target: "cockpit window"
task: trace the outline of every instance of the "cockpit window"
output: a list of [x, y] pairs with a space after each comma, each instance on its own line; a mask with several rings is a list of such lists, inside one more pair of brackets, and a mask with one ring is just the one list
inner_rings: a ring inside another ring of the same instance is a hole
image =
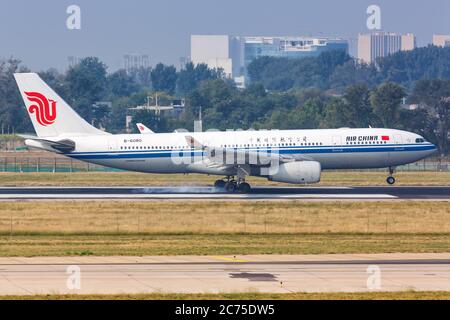
[[418, 138], [414, 141], [417, 143], [422, 143], [426, 141], [422, 138]]

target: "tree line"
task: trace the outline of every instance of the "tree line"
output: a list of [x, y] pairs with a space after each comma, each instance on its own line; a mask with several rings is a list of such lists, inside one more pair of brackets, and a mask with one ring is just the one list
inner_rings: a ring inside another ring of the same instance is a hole
[[282, 58], [265, 56], [254, 60], [248, 65], [248, 75], [253, 82], [261, 82], [265, 88], [271, 91], [282, 91], [299, 88], [315, 87], [341, 94], [347, 86], [357, 83], [364, 83], [371, 89], [384, 82], [394, 82], [403, 86], [409, 90], [417, 80], [438, 78], [442, 79], [450, 78], [450, 47], [439, 47], [432, 45], [418, 48], [408, 51], [400, 51], [386, 57], [378, 58], [375, 63], [369, 64], [361, 62], [342, 51], [323, 52], [319, 57], [309, 57], [301, 59]]
[[[126, 115], [130, 113], [128, 109], [146, 103], [148, 95], [158, 92], [161, 97], [184, 97], [186, 101], [186, 112], [179, 117], [159, 116], [150, 111], [140, 111], [132, 113], [134, 122], [142, 122], [157, 132], [167, 132], [179, 128], [193, 129], [193, 123], [202, 108], [204, 129], [283, 129], [361, 127], [385, 127], [403, 129], [418, 133], [439, 146], [441, 153], [448, 153], [448, 138], [450, 103], [450, 48], [439, 48], [431, 46], [391, 55], [370, 65], [359, 63], [343, 52], [326, 52], [317, 57], [298, 59], [262, 57], [252, 62], [247, 69], [252, 82], [244, 89], [238, 89], [230, 79], [224, 78], [222, 71], [211, 69], [202, 64], [194, 66], [191, 62], [177, 72], [175, 67], [159, 63], [153, 68], [143, 68], [127, 72], [123, 69], [108, 74], [107, 66], [96, 57], [88, 57], [62, 74], [53, 69], [40, 72], [41, 77], [53, 88], [88, 121], [111, 132], [124, 132]], [[28, 70], [18, 60], [10, 59], [0, 63], [0, 123], [4, 131], [27, 132], [33, 131], [13, 78], [13, 72]], [[405, 103], [415, 105], [413, 110], [404, 108]]]

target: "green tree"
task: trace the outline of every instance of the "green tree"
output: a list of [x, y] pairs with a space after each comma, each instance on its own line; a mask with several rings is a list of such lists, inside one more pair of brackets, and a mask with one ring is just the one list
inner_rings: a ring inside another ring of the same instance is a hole
[[152, 87], [156, 91], [163, 91], [172, 94], [175, 92], [177, 78], [177, 74], [176, 70], [174, 66], [166, 66], [159, 62], [151, 72]]
[[265, 56], [263, 56], [252, 61], [247, 67], [247, 72], [250, 78], [253, 82], [261, 82], [265, 81], [266, 75], [265, 77], [266, 70], [269, 66], [273, 65], [278, 59], [273, 57]]
[[107, 85], [110, 95], [122, 97], [125, 96], [129, 96], [139, 91], [140, 87], [136, 82], [133, 76], [128, 74], [125, 70], [121, 69], [107, 76]]
[[402, 109], [400, 112], [400, 116], [399, 127], [400, 129], [420, 134], [425, 137], [430, 141], [437, 145], [437, 138], [434, 131], [436, 127], [436, 121], [433, 121], [433, 118], [428, 109], [422, 108], [417, 109], [413, 110]]
[[251, 81], [261, 83], [269, 90], [285, 91], [294, 88], [306, 88], [310, 87], [329, 88], [329, 79], [336, 67], [345, 63], [351, 58], [343, 50], [336, 50], [334, 51], [324, 52], [316, 57], [292, 58], [266, 57], [257, 58], [248, 65], [247, 70]]
[[258, 129], [262, 128], [273, 129], [288, 129], [292, 128], [293, 124], [289, 121], [291, 120], [288, 115], [290, 111], [287, 110], [283, 108], [279, 108], [279, 109], [274, 110], [266, 120], [265, 122], [261, 124], [257, 124], [256, 127]]
[[0, 132], [8, 133], [17, 132], [31, 132], [33, 131], [31, 122], [21, 97], [13, 75], [17, 72], [24, 72], [29, 71], [25, 68], [20, 66], [21, 61], [13, 58], [11, 58], [5, 61], [0, 61]]
[[439, 150], [442, 155], [448, 153], [448, 137], [450, 117], [450, 80], [446, 79], [428, 79], [419, 81], [416, 83], [409, 99], [411, 102], [418, 103], [420, 107], [428, 110], [430, 116], [429, 119], [434, 122], [434, 134], [438, 143]]
[[370, 99], [374, 114], [378, 117], [382, 126], [386, 128], [395, 128], [398, 124], [400, 116], [400, 107], [402, 100], [406, 95], [405, 88], [397, 84], [390, 82], [385, 82], [371, 92]]
[[150, 67], [138, 67], [140, 68], [130, 70], [129, 72], [129, 76], [131, 76], [136, 84], [138, 84], [140, 87], [151, 88], [151, 71], [152, 71]]
[[209, 69], [206, 64], [197, 64], [196, 66], [191, 62], [186, 64], [184, 68], [178, 73], [177, 84], [177, 91], [182, 94], [186, 94], [197, 88], [199, 84], [203, 81], [207, 80], [216, 79], [222, 77], [222, 71], [214, 69]]
[[377, 60], [380, 76], [386, 81], [396, 82], [397, 83], [409, 87], [413, 86], [415, 81], [423, 79], [438, 78], [450, 78], [450, 48], [446, 47], [442, 48], [431, 45], [427, 47], [422, 47], [407, 51], [401, 51]]
[[347, 87], [355, 84], [362, 83], [366, 84], [369, 89], [376, 87], [381, 81], [381, 76], [378, 71], [374, 64], [359, 63], [353, 59], [341, 65], [337, 65], [330, 77], [329, 82], [329, 87], [339, 92], [344, 92]]
[[291, 112], [291, 116], [295, 124], [294, 128], [307, 129], [312, 129], [319, 128], [322, 118], [323, 120], [325, 109], [325, 104], [323, 99], [317, 98], [312, 98], [305, 102], [304, 106], [296, 108]]
[[[143, 109], [144, 110], [139, 110], [135, 111], [132, 118], [133, 120], [133, 125], [136, 123], [142, 123], [148, 127], [155, 132], [161, 133], [162, 132], [167, 132], [167, 119], [164, 117], [159, 116], [155, 114], [155, 112], [151, 110], [147, 110]], [[138, 132], [136, 127], [134, 125], [133, 128], [134, 132]]]
[[68, 100], [67, 102], [85, 119], [90, 122], [93, 117], [93, 107], [94, 103], [103, 99], [106, 93], [106, 71], [108, 67], [96, 57], [89, 57], [81, 60], [81, 62], [69, 69], [65, 78], [65, 84], [67, 88]]
[[39, 72], [39, 75], [43, 81], [47, 83], [51, 88], [63, 98], [68, 96], [67, 88], [65, 85], [65, 74], [63, 74], [59, 73], [56, 69], [52, 68], [48, 69], [49, 70]]
[[346, 107], [344, 113], [347, 122], [346, 126], [353, 127], [367, 127], [371, 125], [372, 117], [372, 110], [369, 99], [369, 92], [368, 87], [364, 84], [355, 84], [347, 88], [343, 97], [345, 101], [345, 105]]
[[347, 111], [348, 105], [343, 99], [339, 98], [335, 98], [327, 104], [325, 114], [323, 119], [320, 125], [325, 128], [329, 128], [350, 127], [349, 123]]
[[254, 98], [263, 98], [267, 96], [267, 93], [262, 83], [255, 82], [257, 83], [252, 83], [245, 89], [244, 94], [250, 96]]

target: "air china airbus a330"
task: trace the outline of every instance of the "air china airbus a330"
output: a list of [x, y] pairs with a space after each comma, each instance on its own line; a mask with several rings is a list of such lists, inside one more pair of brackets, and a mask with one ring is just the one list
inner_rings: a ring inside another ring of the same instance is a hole
[[93, 127], [83, 119], [35, 73], [17, 73], [15, 77], [37, 136], [23, 136], [27, 146], [59, 153], [72, 158], [119, 169], [152, 173], [199, 173], [225, 176], [215, 182], [215, 186], [230, 191], [250, 192], [250, 185], [244, 181], [247, 176], [262, 176], [274, 181], [296, 184], [316, 183], [320, 181], [321, 169], [334, 169], [390, 168], [387, 183], [394, 184], [393, 170], [396, 166], [414, 162], [424, 158], [436, 151], [436, 147], [417, 134], [393, 129], [373, 128], [351, 129], [284, 130], [205, 132], [184, 132], [141, 134], [110, 134]]

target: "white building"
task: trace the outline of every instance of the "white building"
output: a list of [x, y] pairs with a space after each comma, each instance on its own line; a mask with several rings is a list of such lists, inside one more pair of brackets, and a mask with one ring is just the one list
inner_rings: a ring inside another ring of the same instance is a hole
[[433, 45], [443, 47], [450, 47], [450, 35], [433, 35]]
[[402, 34], [383, 32], [373, 32], [375, 33], [359, 34], [358, 37], [358, 59], [363, 62], [368, 63], [375, 62], [377, 58], [384, 57], [399, 51], [413, 50], [416, 46], [416, 39], [414, 35], [410, 33], [406, 34]]
[[191, 60], [194, 65], [203, 63], [208, 65], [211, 68], [221, 68], [226, 76], [232, 78], [232, 63], [230, 39], [229, 35], [191, 35]]

